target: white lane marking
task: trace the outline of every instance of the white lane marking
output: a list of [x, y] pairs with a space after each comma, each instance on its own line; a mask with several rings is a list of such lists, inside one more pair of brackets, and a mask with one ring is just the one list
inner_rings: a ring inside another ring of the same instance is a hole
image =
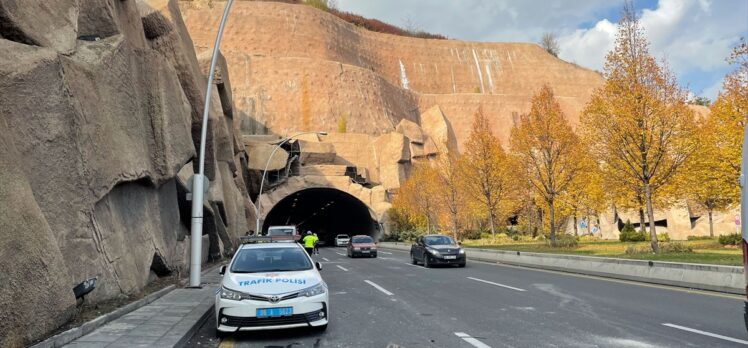
[[703, 335], [720, 339], [741, 344], [748, 345], [748, 341], [743, 340], [725, 336], [704, 331], [690, 328], [682, 326], [669, 323], [663, 323], [662, 325], [677, 329], [686, 331]]
[[336, 252], [336, 254], [340, 255], [341, 256], [347, 256], [345, 254]]
[[389, 296], [392, 296], [393, 294], [385, 289], [379, 285], [369, 280], [364, 280], [364, 281], [378, 290]]
[[323, 257], [321, 258], [327, 262], [331, 261], [327, 258]]
[[462, 332], [455, 332], [455, 335], [462, 339], [473, 346], [479, 348], [491, 348], [491, 346], [487, 345], [475, 338], [474, 338], [467, 334]]
[[348, 271], [348, 269], [346, 269], [346, 268], [339, 265], [336, 265], [337, 267], [344, 271]]
[[489, 284], [513, 290], [523, 292], [527, 290], [519, 288], [518, 288], [502, 284], [489, 281], [477, 278], [470, 277], [466, 277], [469, 279]]
[[392, 254], [391, 252], [380, 251], [380, 253], [389, 255], [393, 255]]

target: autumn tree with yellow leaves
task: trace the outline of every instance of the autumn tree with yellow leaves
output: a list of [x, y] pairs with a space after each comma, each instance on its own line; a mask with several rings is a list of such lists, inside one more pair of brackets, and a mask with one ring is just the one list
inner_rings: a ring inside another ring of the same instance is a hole
[[464, 194], [461, 189], [462, 179], [459, 170], [461, 160], [459, 156], [451, 152], [442, 151], [437, 157], [433, 163], [437, 181], [434, 188], [436, 194], [436, 198], [439, 202], [439, 210], [444, 213], [442, 216], [448, 216], [450, 229], [456, 241], [458, 238], [458, 233], [460, 216], [465, 213]]
[[737, 69], [725, 77], [722, 90], [710, 109], [710, 115], [699, 123], [699, 128], [696, 134], [698, 142], [697, 150], [686, 163], [686, 170], [679, 177], [678, 187], [692, 200], [698, 203], [706, 209], [708, 215], [710, 236], [714, 236], [713, 219], [713, 211], [727, 209], [739, 202], [740, 196], [739, 180], [741, 159], [741, 143], [745, 120], [748, 115], [748, 44], [743, 39], [733, 50], [727, 62], [737, 65]]
[[427, 233], [431, 233], [438, 220], [439, 206], [438, 196], [436, 190], [436, 186], [438, 182], [438, 175], [435, 169], [431, 167], [428, 163], [414, 163], [410, 176], [401, 186], [393, 202], [392, 206], [408, 215], [411, 221], [416, 221], [422, 218], [425, 220]]
[[508, 207], [511, 203], [510, 199], [516, 183], [512, 178], [512, 170], [508, 156], [500, 144], [498, 139], [491, 131], [490, 123], [480, 108], [475, 114], [471, 132], [466, 142], [460, 173], [462, 177], [462, 185], [467, 196], [475, 201], [484, 211], [488, 218], [492, 237], [495, 238], [497, 221], [508, 214]]
[[627, 2], [618, 26], [615, 48], [607, 55], [604, 69], [605, 85], [594, 92], [581, 117], [582, 134], [596, 160], [600, 163], [605, 176], [625, 184], [634, 182], [641, 188], [648, 218], [652, 250], [658, 252], [654, 215], [653, 198], [656, 192], [670, 181], [695, 148], [693, 138], [694, 124], [692, 111], [686, 106], [687, 92], [679, 88], [675, 79], [667, 68], [659, 64], [649, 52], [649, 45], [631, 4]]
[[557, 208], [559, 196], [566, 193], [573, 181], [580, 173], [584, 154], [581, 150], [580, 141], [565, 117], [558, 102], [554, 98], [553, 89], [544, 85], [532, 99], [530, 113], [520, 116], [520, 121], [511, 131], [510, 141], [512, 154], [516, 159], [524, 176], [537, 195], [542, 199], [548, 210], [549, 215], [550, 237], [551, 243], [555, 243], [557, 224]]

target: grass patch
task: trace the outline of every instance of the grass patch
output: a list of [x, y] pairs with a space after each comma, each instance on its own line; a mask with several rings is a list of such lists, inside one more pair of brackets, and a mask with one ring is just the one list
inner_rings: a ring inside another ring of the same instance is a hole
[[[525, 242], [510, 242], [490, 244], [477, 240], [467, 240], [462, 242], [465, 247], [528, 252], [581, 255], [588, 256], [609, 257], [644, 260], [708, 264], [738, 266], [742, 266], [742, 251], [738, 248], [720, 245], [718, 241], [714, 239], [707, 240], [697, 240], [677, 242], [691, 248], [692, 252], [684, 252], [679, 247], [677, 252], [663, 252], [656, 254], [646, 251], [649, 246], [649, 242], [625, 243], [613, 241], [579, 242], [577, 246], [560, 248], [552, 247], [541, 241]], [[626, 254], [626, 248], [634, 248], [640, 252]]]

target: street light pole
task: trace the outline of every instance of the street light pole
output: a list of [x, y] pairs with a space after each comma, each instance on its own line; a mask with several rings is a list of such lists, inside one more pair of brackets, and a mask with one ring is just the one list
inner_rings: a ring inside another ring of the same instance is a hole
[[255, 206], [256, 210], [256, 229], [255, 231], [256, 235], [260, 235], [260, 223], [261, 211], [260, 213], [261, 205], [261, 201], [260, 199], [263, 191], [263, 187], [270, 161], [277, 150], [283, 145], [294, 138], [298, 136], [308, 134], [327, 135], [327, 132], [301, 132], [303, 133], [298, 133], [286, 138], [275, 147], [268, 158], [266, 165], [264, 169], [261, 181], [260, 187]]
[[193, 176], [192, 199], [191, 222], [191, 243], [190, 266], [189, 287], [200, 287], [201, 283], [202, 235], [203, 217], [204, 178], [205, 152], [208, 122], [208, 117], [210, 108], [211, 92], [216, 64], [220, 43], [226, 22], [233, 0], [227, 0], [221, 21], [218, 30], [212, 54], [205, 96], [201, 133], [199, 155], [199, 168], [197, 173]]

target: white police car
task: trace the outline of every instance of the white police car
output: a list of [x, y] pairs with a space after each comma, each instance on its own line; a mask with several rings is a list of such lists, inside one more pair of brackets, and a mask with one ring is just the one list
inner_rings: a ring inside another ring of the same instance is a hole
[[228, 266], [222, 266], [220, 272], [224, 275], [215, 299], [216, 335], [221, 336], [227, 333], [240, 331], [310, 327], [323, 331], [327, 328], [329, 313], [329, 299], [327, 286], [320, 275], [321, 265], [313, 260], [299, 244], [287, 239], [286, 243], [277, 241], [284, 238], [268, 237], [244, 237], [242, 241], [250, 241], [240, 247]]

